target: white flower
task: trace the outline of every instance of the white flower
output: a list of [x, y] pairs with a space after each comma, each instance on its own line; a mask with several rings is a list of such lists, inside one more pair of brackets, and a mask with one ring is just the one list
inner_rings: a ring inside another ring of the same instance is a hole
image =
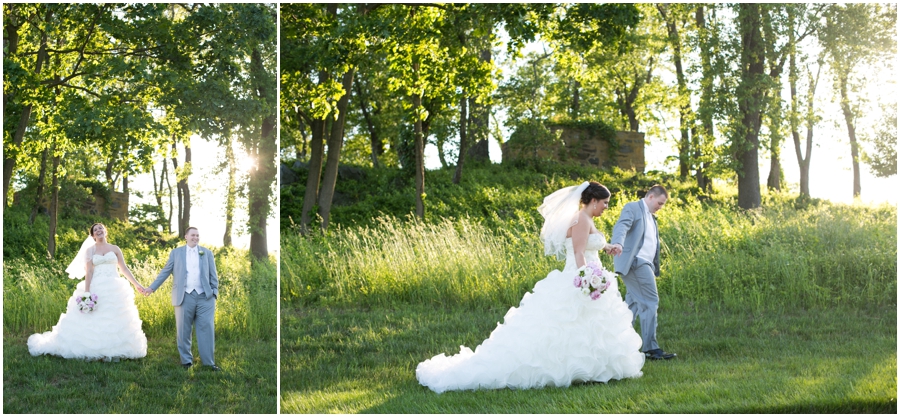
[[597, 275], [593, 275], [590, 280], [590, 284], [592, 287], [597, 288], [600, 286], [601, 282], [601, 277]]

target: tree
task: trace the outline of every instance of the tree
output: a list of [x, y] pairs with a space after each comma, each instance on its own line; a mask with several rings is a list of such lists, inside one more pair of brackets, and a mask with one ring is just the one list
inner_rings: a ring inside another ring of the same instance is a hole
[[732, 145], [736, 161], [739, 165], [736, 172], [738, 177], [738, 206], [747, 209], [758, 207], [761, 203], [759, 169], [758, 165], [759, 133], [762, 121], [765, 94], [768, 81], [765, 71], [765, 47], [762, 36], [761, 5], [750, 3], [742, 3], [738, 6], [738, 29], [741, 39], [740, 82], [737, 91], [737, 97], [740, 119]]
[[865, 76], [861, 71], [864, 65], [882, 61], [896, 54], [896, 5], [864, 4], [841, 4], [828, 6], [824, 11], [825, 25], [820, 32], [819, 39], [825, 49], [827, 58], [830, 65], [835, 87], [839, 94], [840, 104], [850, 144], [853, 172], [853, 196], [858, 197], [861, 192], [859, 160], [860, 156], [856, 120], [860, 111], [858, 99], [853, 92], [859, 84], [865, 82]]
[[871, 146], [871, 151], [862, 151], [862, 157], [863, 161], [868, 164], [874, 174], [878, 177], [886, 178], [897, 174], [897, 102], [895, 101], [887, 105], [882, 105], [882, 115], [874, 132], [870, 137], [866, 137], [863, 141]]
[[688, 11], [679, 6], [672, 6], [665, 4], [657, 4], [658, 11], [665, 23], [668, 34], [668, 40], [676, 73], [677, 91], [677, 101], [679, 105], [679, 121], [680, 138], [678, 142], [679, 175], [683, 178], [688, 177], [691, 166], [691, 139], [690, 134], [694, 121], [694, 116], [690, 101], [690, 93], [688, 89], [686, 76], [684, 72], [682, 58], [682, 42], [679, 28], [688, 22]]
[[[360, 11], [363, 16], [380, 5], [360, 5], [341, 9], [335, 4], [326, 5], [314, 4], [287, 4], [281, 6], [283, 26], [281, 34], [283, 50], [292, 52], [282, 55], [282, 111], [295, 111], [311, 129], [309, 177], [307, 181], [301, 217], [301, 232], [306, 233], [311, 220], [310, 213], [318, 204], [320, 216], [324, 213], [322, 228], [327, 227], [327, 216], [333, 196], [346, 118], [353, 78], [353, 63], [349, 52], [364, 49], [365, 38], [353, 35], [361, 33], [360, 27], [365, 22], [358, 19]], [[321, 174], [325, 159], [324, 143], [326, 136], [329, 140], [330, 168], [326, 167], [326, 178], [322, 181]]]

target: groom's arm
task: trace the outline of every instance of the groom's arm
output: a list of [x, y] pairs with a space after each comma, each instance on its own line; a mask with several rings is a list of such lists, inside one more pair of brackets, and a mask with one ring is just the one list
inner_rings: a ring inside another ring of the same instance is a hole
[[632, 208], [632, 203], [628, 203], [623, 209], [617, 222], [613, 228], [612, 237], [610, 243], [614, 245], [624, 246], [624, 241], [628, 231], [630, 230], [634, 221], [634, 216]]
[[211, 251], [208, 251], [210, 255], [208, 258], [209, 284], [211, 289], [213, 293], [217, 298], [219, 293], [218, 286], [218, 280], [216, 266], [215, 262], [214, 255]]
[[160, 287], [163, 283], [171, 274], [174, 268], [174, 251], [175, 250], [171, 251], [167, 261], [160, 273], [157, 277], [151, 285], [150, 283], [150, 288], [154, 291]]

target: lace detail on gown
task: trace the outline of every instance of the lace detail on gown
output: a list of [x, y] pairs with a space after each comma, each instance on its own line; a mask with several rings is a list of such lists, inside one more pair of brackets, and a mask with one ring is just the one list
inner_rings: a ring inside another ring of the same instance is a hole
[[[571, 238], [566, 240], [567, 254], [564, 271], [554, 270], [544, 279], [536, 283], [532, 293], [526, 293], [517, 307], [512, 307], [487, 340], [473, 350], [460, 345], [460, 353], [452, 356], [440, 354], [419, 364], [416, 369], [416, 377], [421, 384], [439, 393], [450, 390], [512, 388], [520, 389], [547, 386], [568, 386], [575, 382], [595, 381], [607, 382], [611, 379], [640, 378], [645, 356], [640, 351], [641, 339], [632, 326], [632, 313], [620, 297], [615, 280], [607, 293], [598, 300], [592, 300], [581, 293], [572, 283], [576, 267]], [[590, 234], [584, 255], [586, 261], [599, 261], [598, 251], [607, 243], [602, 234]]]
[[48, 332], [30, 335], [27, 342], [30, 354], [34, 356], [45, 354], [60, 356], [64, 358], [93, 360], [97, 359], [110, 360], [116, 358], [141, 358], [147, 355], [147, 342], [134, 300], [135, 294], [129, 282], [118, 275], [117, 258], [113, 252], [102, 255], [93, 254], [92, 259], [94, 266], [90, 292], [98, 294], [98, 308], [90, 313], [80, 313], [74, 297], [84, 292], [85, 281], [79, 282], [73, 295], [68, 299], [66, 312], [61, 314], [58, 323]]

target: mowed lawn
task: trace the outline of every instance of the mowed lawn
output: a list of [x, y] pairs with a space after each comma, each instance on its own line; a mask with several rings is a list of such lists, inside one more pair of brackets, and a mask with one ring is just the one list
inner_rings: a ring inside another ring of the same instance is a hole
[[[215, 414], [248, 413], [273, 414], [277, 412], [277, 375], [276, 342], [274, 338], [261, 340], [245, 339], [240, 340], [216, 339], [216, 362], [224, 371], [216, 373], [198, 365], [186, 370], [181, 367], [176, 348], [175, 336], [148, 338], [148, 355], [143, 359], [112, 362], [69, 360], [52, 356], [32, 357], [28, 352], [25, 335], [3, 334], [3, 364], [4, 368], [3, 413], [54, 414], [90, 413], [95, 414]], [[197, 358], [196, 341], [193, 350]]]
[[282, 354], [281, 359], [282, 413], [814, 413], [897, 413], [897, 308], [755, 311], [737, 311], [721, 308], [664, 301], [660, 310], [659, 341], [664, 349], [678, 353], [677, 360], [645, 363], [643, 378], [601, 383], [580, 384], [567, 388], [481, 390], [435, 394], [415, 381], [416, 364], [439, 353], [458, 353], [460, 344], [473, 348], [486, 339], [509, 307], [479, 309], [417, 305], [372, 308], [298, 307], [282, 309]]

